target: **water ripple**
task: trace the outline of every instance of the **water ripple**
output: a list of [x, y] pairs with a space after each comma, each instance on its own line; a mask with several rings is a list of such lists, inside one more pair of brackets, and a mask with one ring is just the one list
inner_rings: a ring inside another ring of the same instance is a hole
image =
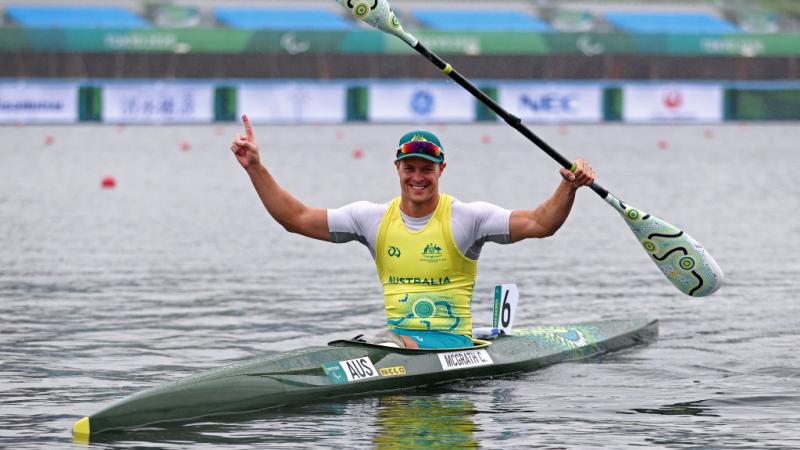
[[[477, 325], [490, 323], [494, 282], [516, 281], [522, 294], [516, 323], [528, 325], [630, 317], [660, 318], [661, 336], [658, 342], [579, 364], [564, 364], [510, 377], [457, 383], [380, 396], [336, 400], [319, 404], [104, 435], [91, 448], [334, 448], [507, 447], [596, 448], [601, 447], [798, 448], [800, 360], [796, 350], [800, 328], [798, 229], [790, 220], [800, 192], [792, 177], [776, 177], [772, 160], [794, 168], [800, 161], [798, 125], [713, 126], [715, 140], [699, 139], [698, 126], [669, 126], [671, 151], [651, 151], [641, 144], [666, 131], [666, 127], [574, 126], [566, 136], [555, 127], [540, 127], [545, 138], [592, 161], [605, 185], [630, 202], [682, 227], [704, 243], [726, 272], [726, 286], [709, 299], [689, 298], [675, 291], [648, 258], [618, 215], [589, 191], [578, 193], [573, 214], [554, 238], [484, 248], [473, 304]], [[75, 420], [139, 390], [231, 362], [379, 330], [384, 324], [382, 294], [369, 253], [359, 244], [330, 245], [286, 233], [266, 216], [246, 177], [230, 156], [228, 138], [203, 127], [127, 127], [123, 140], [114, 126], [29, 127], [5, 133], [0, 149], [0, 446], [18, 449], [64, 448], [73, 445], [69, 430]], [[389, 137], [408, 131], [402, 126], [332, 126], [307, 128], [257, 127], [270, 142], [266, 151], [274, 177], [288, 190], [311, 206], [337, 206], [365, 198], [382, 202], [397, 194], [396, 175], [385, 151]], [[441, 186], [463, 200], [485, 200], [511, 208], [532, 208], [549, 195], [560, 179], [554, 166], [501, 124], [435, 128], [453, 152]], [[56, 135], [57, 146], [20, 151], [44, 133]], [[198, 140], [191, 153], [164, 150], [182, 138]], [[112, 172], [120, 182], [115, 190], [99, 190], [98, 178]], [[476, 144], [486, 132], [494, 135], [492, 153]], [[354, 145], [366, 150], [360, 161], [350, 157]], [[775, 210], [790, 215], [773, 221]], [[277, 148], [294, 148], [296, 152], [272, 152]]]

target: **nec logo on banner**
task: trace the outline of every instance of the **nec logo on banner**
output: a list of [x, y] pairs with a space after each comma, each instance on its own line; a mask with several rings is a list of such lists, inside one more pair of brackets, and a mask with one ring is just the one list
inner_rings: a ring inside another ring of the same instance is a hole
[[528, 109], [535, 112], [560, 112], [569, 113], [575, 111], [574, 104], [575, 100], [574, 96], [567, 95], [547, 94], [531, 97], [524, 94], [520, 98], [520, 103], [523, 109]]

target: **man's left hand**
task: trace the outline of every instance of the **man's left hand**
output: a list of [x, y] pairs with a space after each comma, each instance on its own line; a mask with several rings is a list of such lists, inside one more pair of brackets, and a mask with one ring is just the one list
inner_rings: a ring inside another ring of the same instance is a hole
[[561, 175], [575, 190], [582, 186], [589, 186], [594, 182], [595, 176], [594, 170], [586, 160], [578, 159], [573, 162], [576, 168], [574, 172], [572, 172], [564, 168], [559, 169]]

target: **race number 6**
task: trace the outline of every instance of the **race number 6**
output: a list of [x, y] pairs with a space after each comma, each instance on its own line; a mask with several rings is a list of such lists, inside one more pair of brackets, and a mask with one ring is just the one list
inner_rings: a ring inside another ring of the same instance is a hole
[[501, 334], [511, 335], [514, 315], [519, 297], [517, 286], [513, 283], [503, 284], [495, 286], [493, 323], [493, 327], [498, 328]]

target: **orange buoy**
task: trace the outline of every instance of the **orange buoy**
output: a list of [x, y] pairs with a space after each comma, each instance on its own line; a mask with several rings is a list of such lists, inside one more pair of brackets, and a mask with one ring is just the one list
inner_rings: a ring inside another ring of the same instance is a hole
[[107, 176], [102, 179], [101, 183], [101, 187], [105, 189], [111, 189], [115, 187], [116, 185], [116, 181], [114, 177], [112, 176]]

